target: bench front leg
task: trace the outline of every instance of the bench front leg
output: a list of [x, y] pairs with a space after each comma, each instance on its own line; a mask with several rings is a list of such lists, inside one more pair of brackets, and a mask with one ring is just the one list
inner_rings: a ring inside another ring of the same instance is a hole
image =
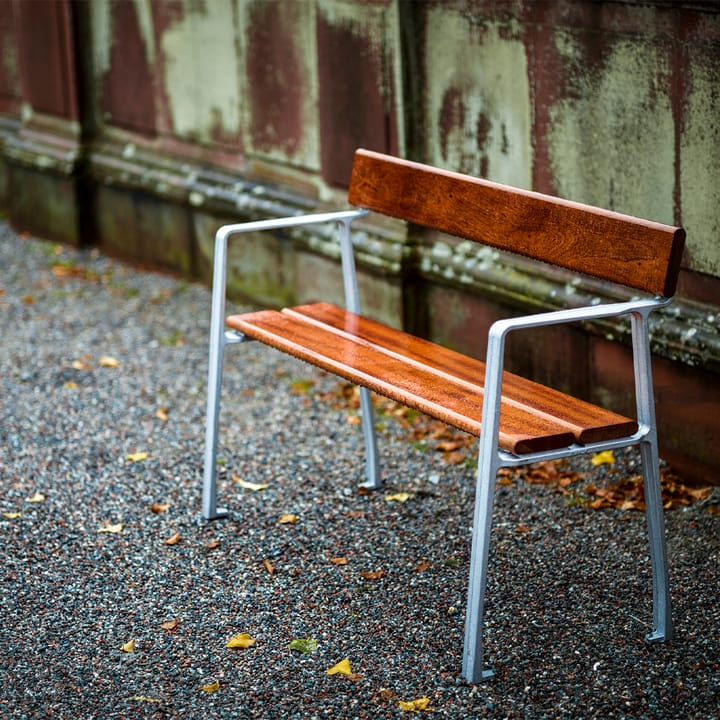
[[468, 590], [463, 661], [463, 675], [469, 683], [485, 682], [494, 676], [494, 671], [484, 668], [483, 641], [484, 608], [487, 580], [495, 486], [497, 472], [502, 465], [498, 448], [499, 424], [502, 384], [502, 371], [504, 351], [505, 330], [498, 323], [490, 329], [488, 344], [482, 418], [482, 427], [479, 445], [478, 465], [472, 536], [472, 544]]

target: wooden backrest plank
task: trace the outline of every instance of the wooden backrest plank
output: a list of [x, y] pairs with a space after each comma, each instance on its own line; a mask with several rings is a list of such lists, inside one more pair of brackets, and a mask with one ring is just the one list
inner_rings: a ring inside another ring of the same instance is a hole
[[573, 270], [657, 295], [670, 297], [675, 293], [685, 235], [683, 229], [496, 183], [361, 149], [356, 151], [348, 198], [353, 205]]

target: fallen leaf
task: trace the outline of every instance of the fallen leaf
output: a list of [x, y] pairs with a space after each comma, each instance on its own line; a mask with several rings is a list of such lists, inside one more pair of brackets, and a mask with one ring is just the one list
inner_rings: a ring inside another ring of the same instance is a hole
[[286, 514], [281, 515], [277, 522], [280, 524], [292, 524], [297, 522], [298, 518], [297, 514], [288, 513], [284, 513]]
[[180, 532], [176, 532], [175, 534], [168, 538], [163, 541], [165, 545], [174, 545], [180, 542], [181, 538]]
[[227, 643], [226, 647], [231, 649], [238, 648], [250, 648], [256, 644], [256, 639], [245, 633], [241, 633], [232, 637]]
[[416, 712], [428, 710], [431, 710], [430, 706], [430, 699], [427, 697], [423, 697], [418, 699], [409, 701], [398, 701], [400, 709], [405, 712]]
[[218, 680], [215, 680], [213, 683], [204, 685], [202, 686], [202, 690], [209, 693], [213, 693], [218, 691], [220, 687], [220, 684]]
[[169, 503], [155, 503], [150, 506], [150, 511], [156, 514], [160, 514], [165, 512], [169, 509], [170, 505]]
[[362, 420], [361, 416], [353, 414], [346, 416], [346, 418], [347, 424], [354, 425], [360, 425], [362, 421]]
[[415, 572], [423, 572], [427, 570], [431, 567], [431, 563], [428, 559], [424, 559], [419, 562], [415, 568]]
[[103, 533], [118, 534], [122, 532], [123, 528], [123, 523], [119, 523], [115, 524], [107, 524], [99, 528], [97, 532], [99, 533]]
[[121, 646], [121, 650], [126, 653], [130, 653], [134, 652], [136, 648], [134, 639], [132, 639]]
[[233, 474], [233, 480], [241, 487], [245, 489], [257, 492], [266, 489], [268, 486], [268, 484], [261, 484], [249, 482], [244, 480], [237, 476], [238, 475]]
[[294, 639], [288, 644], [288, 649], [302, 653], [307, 654], [314, 652], [318, 646], [318, 642], [313, 638], [300, 638]]
[[88, 364], [82, 360], [75, 360], [71, 363], [71, 367], [76, 370], [88, 370], [89, 368]]
[[45, 496], [39, 492], [35, 492], [32, 496], [27, 498], [25, 502], [32, 503], [41, 503], [45, 501]]
[[351, 511], [347, 511], [343, 514], [347, 517], [353, 519], [358, 519], [364, 516], [364, 511], [362, 510], [353, 510]]
[[397, 492], [399, 493], [389, 494], [385, 496], [385, 501], [405, 503], [410, 497], [410, 494], [406, 492]]
[[2, 515], [6, 518], [11, 520], [16, 519], [20, 517], [22, 513], [20, 512], [3, 512]]
[[330, 558], [330, 562], [337, 565], [347, 565], [349, 560], [345, 557], [332, 557], [334, 558]]
[[155, 414], [157, 418], [163, 421], [168, 421], [169, 417], [167, 408], [163, 407], [162, 407], [157, 410]]
[[126, 456], [126, 460], [129, 462], [138, 462], [147, 459], [149, 453], [145, 452], [136, 452]]
[[99, 358], [98, 363], [101, 367], [114, 368], [118, 368], [120, 365], [119, 361], [113, 357], [109, 356], [103, 356]]
[[34, 304], [35, 300], [35, 299], [33, 295], [27, 295], [23, 296], [22, 301], [25, 304]]
[[327, 675], [335, 675], [337, 674], [348, 675], [352, 674], [352, 671], [349, 659], [345, 658], [332, 667], [326, 670]]
[[443, 460], [446, 464], [451, 465], [459, 465], [465, 461], [466, 457], [463, 453], [457, 451], [449, 453], [443, 455]]
[[206, 549], [211, 550], [217, 549], [221, 545], [220, 541], [215, 539], [211, 541], [207, 544], [205, 546]]
[[129, 698], [132, 701], [142, 702], [157, 703], [163, 702], [159, 699], [146, 696], [137, 695]]
[[381, 578], [385, 575], [383, 570], [376, 570], [378, 571], [361, 572], [360, 574], [364, 579], [371, 580], [376, 580]]
[[74, 390], [79, 388], [78, 384], [73, 381], [68, 381], [66, 382], [65, 382], [63, 388], [68, 389]]
[[265, 568], [270, 575], [274, 574], [275, 570], [275, 567], [271, 564], [269, 560], [265, 559], [264, 558], [263, 563], [263, 564]]
[[180, 619], [171, 619], [173, 620], [166, 621], [161, 624], [161, 628], [168, 631], [173, 631], [178, 627], [180, 623]]
[[591, 464], [596, 467], [605, 464], [614, 464], [615, 460], [613, 452], [610, 450], [606, 450], [592, 456], [591, 460]]
[[453, 441], [449, 440], [444, 441], [440, 442], [436, 445], [436, 449], [443, 452], [451, 452], [458, 449], [458, 448], [462, 447], [463, 443], [457, 440]]

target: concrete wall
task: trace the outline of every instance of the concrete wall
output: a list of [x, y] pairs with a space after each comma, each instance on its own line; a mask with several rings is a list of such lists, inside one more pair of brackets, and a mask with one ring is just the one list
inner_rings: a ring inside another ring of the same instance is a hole
[[[658, 405], [665, 455], [689, 474], [718, 482], [720, 413], [708, 411], [720, 404], [720, 7], [717, 3], [493, 0], [95, 0], [0, 1], [0, 205], [17, 227], [66, 242], [96, 244], [105, 251], [208, 280], [213, 232], [220, 222], [342, 206], [354, 148], [361, 146], [685, 227], [689, 237], [677, 303], [657, 319], [654, 336], [657, 372], [663, 383]], [[480, 355], [487, 324], [501, 314], [567, 305], [578, 297], [615, 298], [617, 291], [587, 280], [571, 286], [547, 269], [439, 236], [408, 231], [399, 223], [372, 220], [359, 232], [361, 291], [367, 309], [386, 321]], [[287, 304], [327, 295], [341, 299], [336, 246], [326, 232], [314, 231], [248, 238], [232, 249], [231, 291], [264, 304]], [[518, 339], [511, 362], [538, 379], [629, 410], [626, 326], [604, 325]]]

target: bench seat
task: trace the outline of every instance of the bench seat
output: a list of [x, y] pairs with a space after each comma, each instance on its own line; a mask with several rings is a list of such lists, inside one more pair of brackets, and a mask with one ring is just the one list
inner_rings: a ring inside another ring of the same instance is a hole
[[[485, 363], [359, 315], [347, 311], [331, 303], [313, 303], [279, 311], [271, 310], [228, 316], [226, 325], [247, 337], [258, 340], [476, 436], [480, 436], [485, 372]], [[583, 444], [625, 437], [637, 431], [637, 422], [579, 399], [505, 371], [503, 375], [503, 395], [500, 415], [499, 444], [502, 449], [517, 454], [557, 449], [576, 443]]]

